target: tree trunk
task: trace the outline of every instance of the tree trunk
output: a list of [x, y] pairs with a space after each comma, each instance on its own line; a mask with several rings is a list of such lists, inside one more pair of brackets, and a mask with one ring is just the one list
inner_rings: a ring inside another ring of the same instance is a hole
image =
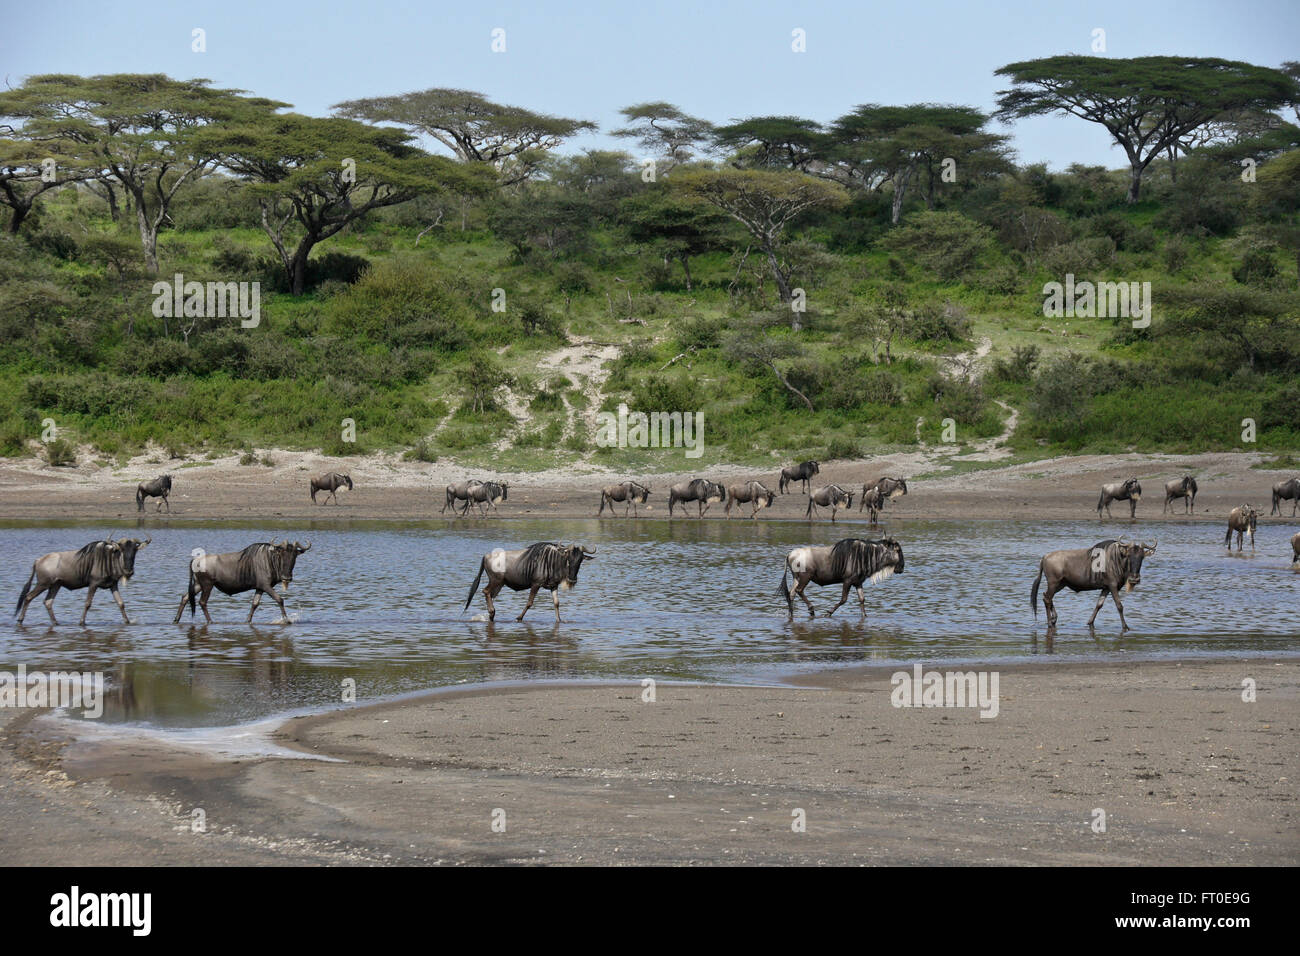
[[22, 223], [27, 217], [31, 209], [31, 203], [15, 202], [12, 206], [12, 215], [8, 230], [11, 235], [16, 235]]
[[792, 293], [787, 278], [781, 270], [774, 248], [765, 245], [764, 251], [768, 259], [778, 289], [780, 301], [788, 303], [792, 300]]
[[1139, 201], [1143, 169], [1141, 165], [1136, 163], [1131, 166], [1130, 179], [1130, 183], [1126, 199], [1128, 204], [1132, 204]]
[[689, 259], [687, 255], [681, 255], [680, 259], [685, 275], [685, 286], [687, 291], [692, 291], [692, 279], [689, 267]]
[[145, 259], [146, 268], [149, 273], [156, 275], [159, 271], [159, 264], [157, 254], [157, 226], [149, 222], [144, 203], [137, 200], [136, 205], [136, 216]]

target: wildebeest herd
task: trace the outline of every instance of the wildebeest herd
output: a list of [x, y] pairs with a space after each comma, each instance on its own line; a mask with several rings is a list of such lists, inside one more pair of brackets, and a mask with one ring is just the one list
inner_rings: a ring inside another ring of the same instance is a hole
[[[1119, 594], [1140, 584], [1143, 560], [1156, 552], [1157, 543], [1133, 542], [1122, 538], [1101, 540], [1089, 548], [1052, 551], [1041, 558], [1029, 598], [1036, 619], [1040, 585], [1046, 580], [1043, 602], [1051, 629], [1058, 620], [1053, 598], [1061, 590], [1101, 592], [1087, 626], [1092, 627], [1108, 595], [1112, 598], [1124, 630], [1129, 630]], [[193, 617], [197, 604], [209, 624], [208, 600], [213, 588], [229, 595], [254, 591], [247, 622], [251, 622], [264, 594], [277, 603], [283, 623], [289, 620], [283, 598], [274, 591], [277, 585], [287, 594], [297, 558], [312, 547], [288, 540], [254, 543], [238, 552], [219, 554], [193, 553], [188, 568], [188, 584], [172, 623], [179, 623], [187, 602]], [[842, 586], [841, 597], [827, 615], [842, 607], [853, 589], [865, 615], [864, 582], [878, 583], [904, 569], [903, 548], [897, 539], [887, 536], [873, 539], [845, 538], [829, 546], [803, 546], [788, 552], [779, 590], [792, 619], [795, 596], [802, 600], [812, 617], [816, 613], [804, 592], [808, 584]], [[97, 589], [109, 588], [126, 623], [130, 623], [119, 588], [134, 575], [136, 557], [152, 540], [110, 537], [75, 550], [52, 552], [35, 560], [14, 612], [22, 625], [31, 602], [42, 594], [51, 623], [56, 624], [52, 603], [60, 590], [88, 590], [79, 625], [83, 627]], [[556, 621], [560, 622], [558, 591], [575, 587], [581, 565], [597, 553], [583, 545], [540, 542], [519, 550], [496, 549], [483, 556], [465, 604], [467, 610], [485, 573], [488, 579], [484, 592], [489, 620], [496, 618], [494, 599], [503, 587], [530, 592], [520, 622], [542, 588], [551, 592]], [[814, 488], [810, 480], [821, 471], [818, 461], [807, 461], [782, 469], [776, 493], [756, 479], [728, 487], [701, 477], [673, 485], [669, 491], [669, 515], [677, 504], [696, 503], [700, 519], [712, 504], [724, 502], [728, 518], [732, 504], [751, 506], [751, 519], [799, 481], [808, 497], [806, 516], [812, 518], [817, 508], [829, 508], [834, 523], [836, 511], [850, 509], [854, 493], [834, 483]], [[507, 500], [508, 483], [473, 480], [446, 486], [443, 512], [459, 504], [462, 517], [475, 504], [481, 516]], [[862, 487], [859, 510], [867, 509], [873, 525], [887, 501], [908, 494], [905, 478], [884, 477]], [[630, 480], [602, 488], [598, 517], [617, 503], [625, 504], [624, 518], [652, 495], [649, 486]], [[1230, 552], [1234, 532], [1239, 553], [1247, 536], [1253, 552], [1259, 512], [1247, 503], [1230, 511], [1224, 543]], [[1099, 518], [1111, 501], [1129, 501], [1132, 520], [1142, 491], [1136, 476], [1103, 486], [1097, 509]], [[1165, 512], [1172, 502], [1183, 499], [1186, 513], [1192, 513], [1198, 486], [1192, 475], [1165, 482]], [[1271, 514], [1282, 516], [1281, 501], [1293, 501], [1292, 518], [1300, 505], [1300, 477], [1273, 485]], [[310, 480], [311, 499], [324, 490], [337, 502], [337, 489], [354, 487], [350, 475], [330, 472]], [[159, 511], [172, 490], [170, 474], [138, 485], [135, 499], [141, 512], [147, 497], [160, 497]], [[1292, 563], [1300, 566], [1300, 534], [1291, 537]], [[793, 592], [786, 582], [793, 575]]]

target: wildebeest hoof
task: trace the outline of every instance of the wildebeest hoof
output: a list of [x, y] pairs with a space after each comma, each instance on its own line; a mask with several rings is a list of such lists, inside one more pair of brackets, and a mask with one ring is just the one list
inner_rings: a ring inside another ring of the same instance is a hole
[[516, 618], [516, 622], [522, 622], [524, 615], [522, 614]]

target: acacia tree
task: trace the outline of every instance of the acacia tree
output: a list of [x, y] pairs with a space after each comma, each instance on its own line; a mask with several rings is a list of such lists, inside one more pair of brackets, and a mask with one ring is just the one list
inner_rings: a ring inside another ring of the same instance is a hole
[[1281, 243], [1291, 249], [1295, 256], [1298, 284], [1300, 284], [1300, 149], [1295, 149], [1271, 160], [1260, 169], [1256, 183], [1251, 188], [1251, 199], [1253, 208], [1266, 218], [1268, 232]]
[[682, 194], [713, 205], [743, 225], [766, 257], [777, 285], [781, 301], [788, 302], [792, 299], [787, 267], [781, 264], [779, 252], [786, 228], [793, 219], [814, 208], [839, 208], [848, 202], [847, 191], [840, 185], [795, 172], [726, 169], [718, 170], [686, 170], [673, 179], [672, 186]]
[[46, 192], [76, 182], [84, 181], [94, 175], [93, 171], [80, 165], [75, 157], [59, 154], [52, 154], [51, 150], [29, 140], [0, 138], [0, 203], [12, 208], [8, 230], [12, 234], [17, 234], [22, 224], [30, 214], [37, 199]]
[[1011, 78], [1012, 88], [1000, 92], [996, 117], [1006, 120], [1054, 114], [1071, 115], [1102, 125], [1125, 153], [1130, 165], [1129, 203], [1139, 200], [1143, 173], [1156, 157], [1177, 146], [1197, 129], [1225, 115], [1241, 111], [1271, 111], [1300, 98], [1300, 84], [1281, 71], [1240, 62], [1211, 58], [1156, 56], [1127, 59], [1066, 55], [1008, 64], [994, 73]]
[[626, 107], [620, 111], [628, 125], [611, 132], [614, 136], [633, 140], [660, 164], [660, 172], [666, 174], [676, 166], [688, 162], [707, 146], [713, 128], [707, 121], [684, 113], [674, 105], [664, 102], [649, 102]]
[[305, 292], [307, 261], [314, 247], [376, 209], [408, 201], [418, 195], [448, 189], [465, 193], [484, 190], [483, 176], [446, 158], [432, 156], [410, 144], [410, 135], [397, 129], [372, 127], [349, 119], [284, 114], [264, 116], [257, 122], [211, 130], [201, 145], [220, 158], [220, 164], [244, 180], [260, 206], [262, 226], [277, 251], [293, 295]]
[[495, 170], [499, 183], [504, 186], [517, 184], [533, 176], [549, 151], [580, 132], [597, 130], [592, 122], [536, 113], [523, 108], [494, 103], [477, 92], [445, 88], [433, 89], [394, 96], [351, 100], [332, 107], [340, 116], [375, 123], [394, 123], [414, 133], [429, 136], [446, 147], [462, 162], [484, 164]]
[[719, 150], [733, 154], [733, 165], [758, 168], [789, 169], [817, 174], [822, 166], [821, 154], [828, 144], [828, 139], [820, 125], [813, 121], [791, 116], [762, 116], [750, 118], [717, 128], [712, 133], [713, 145]]
[[691, 258], [725, 247], [728, 218], [716, 208], [688, 199], [669, 191], [655, 189], [643, 192], [624, 201], [620, 206], [619, 219], [634, 242], [654, 249], [666, 261], [676, 259], [683, 268], [686, 290], [692, 290]]
[[98, 177], [121, 188], [131, 198], [147, 271], [158, 272], [157, 239], [181, 187], [210, 171], [217, 157], [196, 145], [196, 138], [211, 124], [233, 124], [288, 105], [242, 95], [243, 91], [210, 88], [208, 79], [177, 81], [160, 74], [112, 74], [85, 78], [73, 75], [51, 74], [30, 77], [21, 87], [0, 93], [0, 115], [22, 119], [22, 137], [32, 143], [60, 149], [80, 167], [95, 170]]
[[928, 209], [934, 210], [944, 160], [952, 160], [968, 179], [979, 173], [1011, 168], [1005, 157], [1007, 136], [986, 131], [989, 117], [975, 108], [955, 105], [923, 104], [884, 106], [869, 104], [860, 106], [834, 122], [828, 136], [832, 144], [826, 153], [845, 179], [876, 191], [888, 182], [892, 187], [892, 224], [899, 224], [906, 195], [914, 184], [921, 190]]

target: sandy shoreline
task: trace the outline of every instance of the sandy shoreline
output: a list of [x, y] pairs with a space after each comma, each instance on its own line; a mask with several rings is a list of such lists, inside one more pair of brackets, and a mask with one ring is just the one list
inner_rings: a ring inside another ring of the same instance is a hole
[[[1300, 859], [1295, 783], [1300, 777], [1300, 659], [1082, 663], [1035, 662], [999, 668], [999, 714], [984, 720], [974, 708], [894, 708], [889, 671], [859, 667], [808, 675], [782, 688], [658, 684], [654, 702], [645, 702], [641, 684], [468, 688], [289, 720], [270, 736], [273, 743], [337, 761], [268, 758], [225, 760], [137, 737], [70, 745], [61, 722], [11, 716], [0, 737], [0, 845], [12, 862], [161, 863], [614, 863], [1081, 864], [1295, 865]], [[1246, 676], [1258, 682], [1258, 701], [1241, 701]], [[192, 833], [193, 809], [204, 810], [207, 832]], [[1106, 832], [1092, 831], [1096, 808], [1107, 811]], [[791, 829], [797, 809], [806, 815], [806, 833]]]
[[[273, 522], [441, 519], [445, 484], [472, 478], [495, 478], [509, 482], [508, 499], [493, 518], [596, 517], [602, 486], [633, 477], [649, 484], [654, 494], [639, 514], [650, 520], [666, 518], [668, 485], [702, 475], [733, 485], [755, 477], [776, 490], [778, 467], [768, 471], [730, 466], [654, 475], [615, 473], [593, 466], [503, 476], [439, 463], [429, 465], [380, 456], [349, 460], [329, 459], [313, 453], [273, 451], [274, 467], [242, 466], [233, 457], [200, 464], [140, 458], [123, 467], [101, 467], [88, 462], [75, 469], [54, 468], [35, 460], [0, 460], [0, 519], [31, 520], [137, 521], [146, 527], [168, 521], [168, 512], [156, 513], [153, 499], [140, 516], [134, 500], [136, 484], [169, 470], [174, 479], [171, 518], [190, 520], [243, 520]], [[1272, 484], [1295, 475], [1292, 471], [1251, 467], [1267, 457], [1256, 453], [1216, 453], [1190, 456], [1122, 455], [1057, 458], [955, 474], [938, 472], [947, 460], [921, 451], [864, 460], [826, 462], [814, 483], [839, 483], [856, 494], [864, 483], [886, 475], [908, 478], [909, 494], [889, 503], [886, 518], [1095, 519], [1100, 484], [1138, 475], [1144, 490], [1137, 521], [1224, 521], [1229, 510], [1247, 501], [1267, 516]], [[1188, 473], [1197, 475], [1200, 488], [1194, 517], [1183, 516], [1181, 502], [1163, 516], [1163, 482]], [[355, 490], [339, 492], [339, 504], [312, 504], [308, 491], [309, 477], [331, 469], [350, 472]], [[807, 498], [798, 492], [780, 497], [759, 519], [803, 520]], [[1116, 502], [1109, 522], [1128, 523], [1127, 503]], [[725, 520], [722, 507], [714, 505], [705, 520]], [[1284, 518], [1261, 519], [1300, 525], [1285, 508]], [[838, 520], [859, 520], [856, 509]], [[748, 513], [733, 511], [732, 521]]]

